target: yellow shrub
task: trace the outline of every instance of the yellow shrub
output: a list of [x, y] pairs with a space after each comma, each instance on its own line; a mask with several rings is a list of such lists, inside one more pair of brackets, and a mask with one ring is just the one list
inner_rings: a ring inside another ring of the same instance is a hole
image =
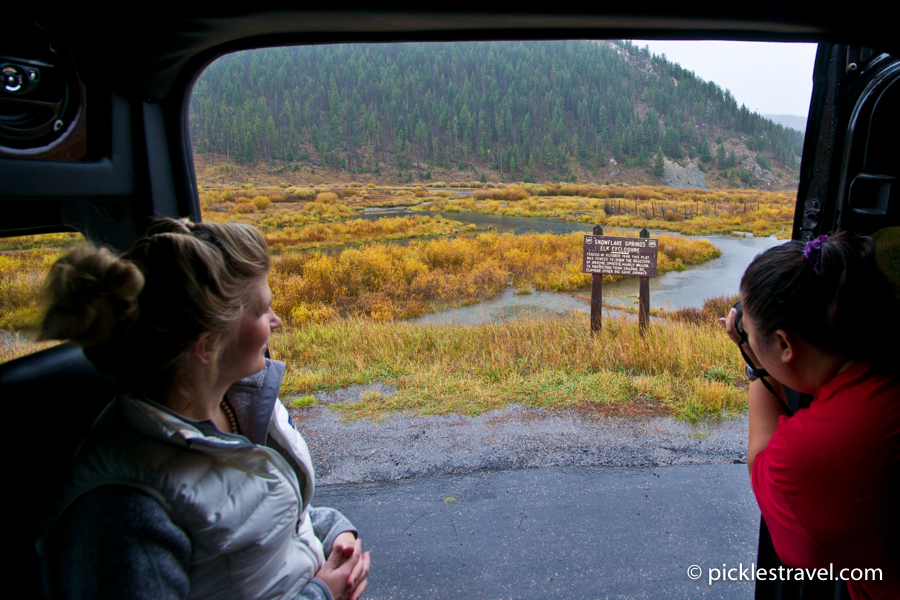
[[271, 203], [271, 199], [266, 196], [257, 196], [252, 200], [252, 204], [259, 210], [264, 210], [270, 207]]
[[240, 214], [253, 213], [257, 210], [255, 206], [250, 202], [241, 202], [236, 204], [232, 211], [234, 213]]
[[315, 202], [323, 204], [332, 204], [336, 203], [339, 198], [337, 194], [333, 192], [324, 192], [317, 195]]
[[301, 325], [312, 322], [316, 323], [325, 322], [332, 320], [337, 316], [333, 308], [327, 305], [302, 303], [292, 308], [286, 319], [290, 325]]
[[315, 191], [313, 189], [296, 187], [289, 187], [284, 191], [290, 196], [295, 197], [300, 199], [313, 197], [315, 195]]

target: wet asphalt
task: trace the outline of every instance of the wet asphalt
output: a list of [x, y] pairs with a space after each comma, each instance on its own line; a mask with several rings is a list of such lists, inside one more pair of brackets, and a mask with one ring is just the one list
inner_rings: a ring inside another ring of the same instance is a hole
[[[753, 581], [709, 582], [709, 568], [748, 566], [755, 560], [759, 517], [746, 469], [746, 418], [693, 426], [648, 412], [617, 416], [589, 406], [578, 410], [550, 411], [515, 406], [473, 418], [456, 415], [429, 417], [396, 415], [382, 422], [361, 421], [345, 423], [325, 406], [290, 411], [310, 447], [317, 474], [316, 505], [333, 506], [346, 514], [360, 531], [365, 549], [371, 550], [373, 565], [366, 599], [441, 598], [751, 598]], [[324, 403], [351, 402], [370, 389], [390, 394], [391, 388], [376, 384], [317, 395]], [[699, 580], [687, 576], [691, 565], [701, 567]]]

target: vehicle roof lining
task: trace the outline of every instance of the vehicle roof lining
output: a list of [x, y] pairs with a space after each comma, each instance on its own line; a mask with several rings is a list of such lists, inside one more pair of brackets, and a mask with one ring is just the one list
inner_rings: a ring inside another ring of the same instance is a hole
[[838, 42], [865, 45], [896, 53], [900, 44], [894, 28], [870, 15], [770, 5], [752, 7], [743, 5], [727, 6], [704, 2], [684, 8], [661, 2], [642, 3], [642, 13], [606, 7], [603, 13], [563, 10], [519, 13], [482, 10], [434, 11], [412, 11], [399, 9], [326, 11], [286, 10], [275, 4], [271, 10], [249, 11], [208, 10], [201, 16], [194, 8], [175, 14], [155, 9], [131, 18], [117, 27], [87, 11], [71, 9], [42, 13], [42, 9], [30, 10], [32, 17], [62, 37], [83, 69], [84, 79], [103, 78], [121, 93], [153, 101], [165, 101], [182, 95], [205, 65], [224, 53], [259, 47], [332, 43], [377, 43], [427, 41], [535, 40], [566, 39], [703, 39], [794, 42]]

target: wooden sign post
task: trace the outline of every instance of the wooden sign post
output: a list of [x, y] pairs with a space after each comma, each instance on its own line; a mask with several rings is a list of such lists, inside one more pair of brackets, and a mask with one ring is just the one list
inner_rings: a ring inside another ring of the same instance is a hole
[[645, 227], [638, 238], [603, 236], [601, 226], [595, 226], [593, 235], [585, 235], [584, 240], [582, 273], [592, 273], [591, 328], [592, 333], [600, 330], [602, 305], [602, 274], [640, 277], [639, 308], [639, 324], [642, 334], [647, 331], [649, 324], [649, 278], [657, 275], [658, 240], [649, 238], [649, 233]]
[[[601, 329], [602, 321], [602, 281], [603, 275], [599, 273], [592, 273], [590, 313], [590, 328], [593, 335]], [[593, 232], [593, 236], [603, 236], [603, 230], [600, 225], [594, 225]]]
[[[639, 328], [642, 336], [645, 334], [649, 327], [649, 276], [641, 276], [639, 279]], [[640, 238], [649, 238], [649, 231], [643, 227], [639, 234]], [[655, 276], [657, 258], [658, 254], [654, 251], [653, 262], [653, 271]], [[654, 250], [657, 250], [656, 246], [654, 243]]]

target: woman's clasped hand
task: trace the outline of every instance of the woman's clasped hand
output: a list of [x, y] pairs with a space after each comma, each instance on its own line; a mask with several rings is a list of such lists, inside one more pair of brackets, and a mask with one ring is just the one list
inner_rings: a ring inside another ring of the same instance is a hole
[[327, 584], [335, 600], [357, 600], [361, 597], [367, 586], [367, 581], [370, 565], [370, 552], [361, 552], [361, 541], [354, 538], [353, 534], [343, 533], [335, 540], [332, 551], [323, 567], [316, 573], [316, 577]]

